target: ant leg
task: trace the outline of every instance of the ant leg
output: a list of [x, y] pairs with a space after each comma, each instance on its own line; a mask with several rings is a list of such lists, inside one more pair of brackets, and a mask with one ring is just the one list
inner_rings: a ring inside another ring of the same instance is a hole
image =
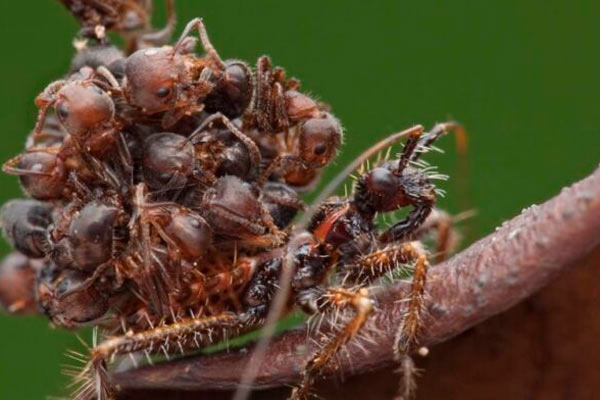
[[144, 33], [140, 37], [136, 39], [136, 49], [148, 47], [158, 47], [167, 44], [173, 35], [176, 25], [176, 15], [174, 5], [174, 0], [165, 0], [165, 5], [167, 21], [165, 25], [162, 29], [156, 31]]
[[436, 264], [446, 260], [449, 254], [453, 252], [459, 240], [459, 236], [452, 227], [453, 223], [453, 219], [451, 215], [444, 211], [436, 208], [434, 208], [432, 212], [422, 225], [414, 233], [414, 239], [419, 240], [423, 237], [428, 235], [434, 232], [436, 249], [434, 257]]
[[292, 165], [302, 165], [301, 160], [296, 156], [289, 154], [282, 154], [284, 155], [279, 155], [270, 162], [266, 169], [263, 170], [263, 171], [257, 179], [256, 183], [260, 188], [267, 182], [269, 178], [277, 169], [282, 169], [285, 174]]
[[162, 351], [168, 355], [174, 343], [179, 349], [198, 347], [204, 344], [214, 343], [213, 336], [223, 336], [228, 333], [236, 333], [238, 329], [251, 328], [250, 323], [254, 319], [245, 314], [238, 316], [232, 313], [223, 313], [212, 316], [185, 318], [166, 325], [160, 325], [147, 330], [135, 333], [127, 332], [123, 335], [109, 338], [90, 350], [90, 359], [83, 371], [75, 377], [74, 385], [79, 385], [75, 398], [80, 399], [89, 399], [108, 400], [113, 394], [108, 382], [107, 361], [116, 356], [141, 351], [148, 354]]
[[174, 47], [174, 53], [179, 52], [181, 48], [185, 38], [189, 36], [195, 27], [198, 31], [201, 43], [207, 55], [219, 70], [223, 70], [227, 67], [212, 44], [209, 38], [204, 24], [202, 18], [195, 18], [187, 24]]
[[466, 149], [466, 133], [462, 125], [454, 121], [447, 121], [449, 122], [439, 123], [434, 126], [431, 131], [424, 134], [419, 141], [417, 151], [414, 151], [410, 156], [410, 161], [415, 161], [419, 159], [421, 155], [429, 149], [433, 143], [439, 139], [444, 134], [452, 131], [455, 132], [457, 139], [457, 145], [459, 152], [464, 153]]
[[67, 82], [60, 80], [52, 83], [40, 94], [36, 97], [35, 101], [35, 105], [40, 108], [37, 119], [36, 124], [34, 128], [34, 137], [40, 134], [42, 130], [48, 113], [50, 109], [56, 101], [56, 94]]
[[272, 66], [270, 58], [267, 56], [262, 56], [257, 60], [256, 75], [256, 94], [251, 108], [252, 112], [252, 116], [258, 127], [262, 132], [272, 132], [274, 129], [271, 123], [272, 117], [272, 105], [270, 93], [270, 89], [272, 78]]
[[298, 302], [309, 307], [316, 304], [318, 308], [315, 312], [340, 311], [349, 307], [355, 310], [355, 315], [320, 349], [309, 359], [303, 370], [300, 386], [293, 389], [290, 398], [294, 400], [307, 399], [310, 388], [319, 372], [323, 371], [331, 360], [338, 352], [340, 348], [353, 338], [360, 331], [373, 307], [367, 289], [362, 288], [355, 292], [340, 288], [332, 288], [325, 291], [313, 288], [298, 294]]
[[342, 272], [346, 274], [344, 280], [364, 285], [394, 270], [398, 270], [402, 265], [414, 262], [410, 291], [402, 323], [395, 336], [394, 345], [394, 356], [401, 368], [403, 378], [402, 385], [403, 399], [409, 399], [415, 388], [414, 378], [416, 370], [409, 353], [417, 344], [424, 312], [423, 303], [427, 273], [429, 266], [428, 258], [420, 242], [407, 242], [392, 245], [376, 250], [369, 254], [359, 257], [353, 264], [344, 266]]
[[260, 151], [256, 143], [232, 123], [225, 115], [220, 112], [217, 112], [206, 118], [202, 123], [190, 136], [188, 140], [192, 140], [196, 136], [212, 125], [215, 121], [220, 120], [231, 133], [246, 146], [253, 166], [254, 168], [259, 169], [262, 159]]
[[42, 172], [38, 171], [28, 170], [16, 167], [14, 166], [20, 164], [22, 159], [22, 155], [21, 154], [12, 158], [4, 163], [2, 167], [2, 171], [7, 174], [11, 175], [22, 176], [34, 175], [39, 176], [52, 176], [52, 174], [47, 172]]
[[398, 241], [405, 240], [413, 237], [415, 230], [419, 228], [430, 214], [433, 209], [435, 198], [435, 192], [433, 187], [425, 187], [427, 188], [421, 189], [422, 193], [416, 194], [410, 194], [409, 198], [412, 200], [413, 210], [402, 220], [395, 224], [380, 235], [379, 240], [384, 243], [388, 243]]

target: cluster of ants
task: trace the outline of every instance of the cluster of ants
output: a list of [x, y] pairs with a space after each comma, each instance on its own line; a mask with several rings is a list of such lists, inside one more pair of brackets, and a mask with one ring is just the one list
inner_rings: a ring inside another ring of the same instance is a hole
[[[294, 217], [306, 208], [300, 196], [316, 187], [322, 169], [334, 159], [343, 140], [342, 127], [326, 105], [301, 92], [299, 81], [289, 78], [265, 56], [259, 58], [254, 69], [240, 60], [223, 60], [210, 42], [201, 18], [192, 20], [174, 45], [165, 45], [174, 30], [173, 4], [168, 0], [169, 22], [163, 30], [148, 29], [151, 1], [118, 0], [95, 2], [62, 0], [82, 24], [76, 54], [67, 75], [49, 85], [34, 101], [40, 112], [34, 129], [28, 136], [24, 152], [4, 164], [4, 172], [18, 176], [28, 199], [10, 201], [2, 207], [2, 225], [6, 238], [16, 250], [3, 261], [0, 273], [0, 302], [11, 313], [43, 312], [54, 325], [68, 328], [99, 326], [107, 337], [90, 350], [90, 361], [82, 371], [72, 373], [80, 386], [74, 395], [76, 399], [113, 398], [106, 364], [115, 356], [140, 352], [148, 354], [201, 347], [264, 325], [286, 267], [291, 277], [285, 311], [298, 307], [313, 316], [348, 309], [350, 316], [307, 361], [301, 384], [291, 392], [294, 399], [306, 398], [314, 378], [326, 367], [341, 347], [357, 334], [374, 306], [367, 288], [386, 274], [405, 265], [413, 265], [413, 281], [404, 324], [399, 328], [396, 353], [405, 354], [418, 340], [428, 256], [418, 239], [436, 229], [443, 255], [449, 241], [448, 215], [434, 209], [437, 192], [431, 171], [418, 160], [442, 134], [457, 126], [453, 123], [440, 124], [426, 134], [420, 125], [397, 137], [409, 137], [399, 157], [386, 159], [359, 174], [350, 196], [329, 198], [314, 208], [308, 224], [293, 226]], [[382, 230], [376, 216], [409, 206], [413, 207], [403, 219]], [[119, 32], [125, 39], [125, 51], [113, 45], [105, 34], [109, 31]], [[197, 30], [203, 53], [197, 51], [198, 40], [190, 35]]]

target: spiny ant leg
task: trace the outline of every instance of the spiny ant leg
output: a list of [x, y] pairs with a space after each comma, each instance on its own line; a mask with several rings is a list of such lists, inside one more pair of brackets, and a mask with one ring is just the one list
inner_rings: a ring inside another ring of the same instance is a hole
[[415, 367], [409, 353], [418, 342], [418, 337], [423, 317], [423, 302], [428, 264], [427, 256], [420, 242], [406, 242], [387, 246], [360, 257], [353, 265], [346, 266], [341, 272], [346, 274], [345, 280], [362, 284], [367, 284], [383, 275], [396, 269], [402, 265], [414, 262], [414, 268], [409, 296], [402, 324], [396, 334], [394, 345], [394, 356], [399, 365], [403, 376], [402, 385], [403, 399], [408, 399], [408, 395], [414, 391], [414, 383]]
[[375, 250], [368, 254], [363, 255], [359, 257], [354, 262], [345, 265], [341, 267], [339, 272], [342, 277], [344, 282], [354, 283], [362, 285], [370, 284], [370, 283], [386, 274], [394, 272], [404, 265], [416, 262], [423, 252], [422, 245], [418, 242], [406, 242], [393, 244]]
[[326, 292], [313, 288], [299, 294], [299, 301], [309, 306], [316, 303], [319, 312], [332, 311], [338, 311], [348, 307], [354, 308], [355, 313], [354, 317], [349, 320], [342, 329], [338, 332], [320, 349], [311, 357], [305, 366], [302, 375], [302, 380], [299, 387], [293, 389], [290, 399], [297, 400], [305, 399], [308, 397], [310, 388], [318, 374], [323, 370], [334, 356], [338, 353], [339, 349], [356, 335], [365, 323], [368, 316], [372, 310], [372, 302], [369, 297], [367, 289], [361, 288], [356, 293], [342, 288], [328, 288]]
[[138, 333], [127, 332], [123, 335], [109, 338], [90, 350], [90, 360], [86, 367], [75, 379], [75, 384], [80, 386], [76, 394], [76, 399], [89, 399], [108, 400], [112, 394], [107, 379], [106, 363], [111, 357], [141, 351], [150, 353], [160, 351], [169, 352], [169, 343], [178, 345], [183, 348], [189, 348], [204, 344], [210, 344], [213, 332], [224, 332], [237, 333], [237, 329], [250, 328], [249, 322], [254, 320], [254, 315], [236, 315], [232, 313], [224, 313], [213, 316], [194, 318], [185, 318], [167, 325], [161, 325]]
[[417, 151], [412, 153], [410, 161], [416, 161], [423, 154], [423, 150], [427, 149], [444, 134], [453, 131], [456, 133], [459, 149], [466, 146], [466, 134], [462, 125], [454, 121], [450, 121], [436, 124], [431, 130], [422, 136], [419, 142]]
[[404, 146], [403, 150], [401, 154], [400, 159], [397, 170], [397, 172], [400, 172], [407, 167], [410, 161], [418, 154], [417, 150], [418, 148], [419, 142], [422, 136], [423, 131], [415, 131], [409, 136]]

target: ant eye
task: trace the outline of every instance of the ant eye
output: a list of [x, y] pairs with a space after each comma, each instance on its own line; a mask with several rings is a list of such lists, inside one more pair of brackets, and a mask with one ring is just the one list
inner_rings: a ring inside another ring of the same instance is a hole
[[66, 293], [70, 287], [71, 285], [71, 283], [69, 279], [63, 279], [57, 287], [57, 294], [60, 296]]
[[326, 152], [327, 148], [326, 144], [322, 143], [320, 144], [318, 144], [313, 150], [314, 154], [317, 155], [322, 155]]
[[164, 98], [168, 96], [171, 92], [172, 91], [168, 88], [166, 87], [162, 87], [157, 90], [156, 95], [161, 98]]
[[60, 120], [64, 121], [65, 120], [69, 117], [69, 110], [67, 105], [63, 102], [61, 103], [59, 103], [56, 108], [56, 112]]
[[102, 95], [105, 93], [102, 89], [94, 85], [92, 85], [91, 88], [91, 90], [97, 94]]

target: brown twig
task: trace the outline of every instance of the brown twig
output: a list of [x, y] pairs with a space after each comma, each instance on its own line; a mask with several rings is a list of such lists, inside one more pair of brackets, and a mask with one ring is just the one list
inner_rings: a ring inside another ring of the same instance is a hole
[[[426, 306], [429, 312], [420, 343], [427, 346], [442, 342], [464, 331], [489, 317], [505, 310], [537, 291], [600, 244], [600, 168], [593, 174], [570, 187], [563, 189], [559, 195], [541, 205], [528, 207], [518, 216], [506, 222], [493, 233], [477, 242], [448, 261], [432, 268], [428, 276]], [[207, 356], [197, 356], [120, 373], [113, 377], [115, 384], [122, 389], [226, 390], [235, 388], [247, 363], [250, 352], [244, 350]], [[392, 362], [392, 345], [395, 332], [402, 318], [403, 305], [396, 300], [406, 297], [407, 283], [401, 282], [376, 293], [378, 308], [362, 332], [373, 340], [350, 343], [345, 354], [339, 358], [335, 374], [351, 375], [382, 367]], [[304, 330], [294, 330], [276, 338], [270, 345], [263, 363], [252, 367], [258, 369], [254, 388], [274, 387], [294, 382], [298, 377], [304, 362], [315, 346]]]

